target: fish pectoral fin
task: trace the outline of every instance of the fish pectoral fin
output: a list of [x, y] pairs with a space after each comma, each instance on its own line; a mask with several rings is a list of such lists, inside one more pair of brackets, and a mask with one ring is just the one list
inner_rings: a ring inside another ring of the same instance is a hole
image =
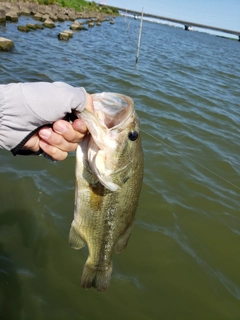
[[117, 191], [120, 187], [120, 186], [114, 183], [109, 179], [105, 177], [101, 177], [101, 179], [99, 176], [99, 180], [102, 185], [109, 190], [113, 192]]
[[70, 229], [69, 236], [69, 243], [71, 247], [77, 250], [78, 250], [85, 246], [86, 243], [85, 242], [81, 237], [76, 231], [73, 225], [72, 225]]
[[119, 237], [115, 246], [115, 250], [117, 254], [122, 252], [125, 248], [126, 247], [128, 242], [131, 235], [132, 227], [133, 229], [133, 224], [131, 224], [131, 225], [126, 231], [126, 232]]
[[105, 161], [106, 155], [104, 151], [102, 150], [100, 150], [95, 157], [95, 159], [94, 164], [92, 168], [94, 172], [100, 183], [104, 186], [109, 190], [115, 192], [113, 191], [117, 191], [120, 187], [119, 185], [114, 182], [113, 182], [111, 174], [113, 173], [105, 167]]

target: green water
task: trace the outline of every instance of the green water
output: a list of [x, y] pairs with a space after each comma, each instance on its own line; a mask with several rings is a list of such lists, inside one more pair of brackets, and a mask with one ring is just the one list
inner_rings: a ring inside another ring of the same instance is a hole
[[16, 23], [0, 27], [1, 34], [14, 40], [16, 49], [11, 53], [0, 53], [0, 83], [20, 81], [64, 81], [76, 86], [84, 86], [90, 92], [115, 91], [132, 97], [141, 120], [142, 136], [145, 158], [144, 182], [137, 212], [137, 219], [128, 247], [120, 254], [113, 257], [114, 270], [111, 285], [105, 293], [99, 293], [93, 289], [86, 291], [80, 288], [80, 277], [87, 255], [87, 250], [75, 251], [68, 246], [68, 233], [73, 216], [75, 155], [71, 154], [64, 162], [53, 163], [41, 157], [13, 157], [8, 151], [0, 150], [0, 319], [8, 320], [123, 319], [153, 320], [192, 319], [211, 320], [240, 319], [240, 214], [239, 210], [240, 170], [239, 124], [240, 120], [240, 73], [239, 60], [240, 46], [238, 42], [196, 32], [186, 32], [181, 29], [144, 22], [138, 66], [134, 65], [138, 39], [139, 21], [117, 18], [115, 25], [103, 24], [86, 32], [76, 32], [69, 43], [58, 42], [57, 32], [68, 27], [69, 23], [59, 23], [54, 30], [45, 30], [24, 34], [16, 32]]

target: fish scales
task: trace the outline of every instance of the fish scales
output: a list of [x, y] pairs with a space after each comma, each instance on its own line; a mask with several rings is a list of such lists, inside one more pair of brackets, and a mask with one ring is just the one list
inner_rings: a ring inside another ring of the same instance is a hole
[[[95, 287], [99, 291], [104, 291], [109, 286], [112, 272], [112, 256], [114, 248], [117, 253], [121, 252], [126, 246], [130, 236], [133, 225], [143, 177], [143, 155], [139, 131], [139, 122], [133, 107], [133, 103], [131, 99], [121, 95], [120, 98], [127, 102], [125, 115], [123, 118], [121, 112], [121, 119], [114, 126], [114, 120], [111, 120], [111, 128], [103, 126], [101, 139], [106, 141], [103, 143], [96, 140], [94, 136], [101, 125], [95, 115], [87, 113], [83, 117], [91, 134], [86, 137], [78, 146], [76, 154], [76, 176], [75, 199], [74, 219], [71, 227], [69, 239], [71, 246], [76, 249], [81, 249], [86, 243], [88, 247], [89, 255], [84, 268], [81, 280], [81, 285], [85, 288]], [[89, 149], [97, 150], [95, 156], [100, 152], [101, 160], [103, 159], [103, 163], [95, 159], [89, 159]], [[97, 129], [90, 127], [94, 121]], [[113, 138], [118, 141], [115, 144], [110, 141]], [[129, 139], [129, 134], [134, 136], [133, 140]], [[108, 168], [104, 167], [106, 163], [110, 164]], [[105, 143], [107, 152], [104, 154]], [[100, 169], [95, 167], [100, 166]]]

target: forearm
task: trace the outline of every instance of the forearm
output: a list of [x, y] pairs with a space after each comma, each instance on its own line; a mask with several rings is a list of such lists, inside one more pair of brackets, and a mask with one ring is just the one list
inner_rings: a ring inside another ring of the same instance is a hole
[[50, 83], [42, 82], [38, 82], [36, 83], [20, 83], [4, 85], [0, 85], [0, 147], [11, 151], [15, 154], [24, 144], [31, 135], [44, 125], [51, 124], [57, 120], [63, 118], [67, 113], [71, 113], [74, 109], [80, 112], [85, 108], [87, 101], [87, 94], [84, 88], [76, 88], [61, 82]]

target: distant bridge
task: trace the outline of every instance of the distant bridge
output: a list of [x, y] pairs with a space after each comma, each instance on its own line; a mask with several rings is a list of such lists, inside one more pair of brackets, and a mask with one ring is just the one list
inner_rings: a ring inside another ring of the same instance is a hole
[[[172, 18], [161, 16], [144, 12], [144, 17], [156, 18], [157, 19], [168, 21], [184, 25], [185, 30], [189, 30], [192, 26], [193, 27], [208, 29], [229, 34], [232, 34], [238, 36], [240, 42], [240, 31], [231, 30], [217, 27], [205, 25], [193, 22], [186, 21]], [[141, 16], [143, 12], [128, 9], [126, 8], [122, 8], [111, 6], [119, 11], [126, 12], [134, 15]], [[102, 4], [100, 4], [100, 6], [105, 6]]]

